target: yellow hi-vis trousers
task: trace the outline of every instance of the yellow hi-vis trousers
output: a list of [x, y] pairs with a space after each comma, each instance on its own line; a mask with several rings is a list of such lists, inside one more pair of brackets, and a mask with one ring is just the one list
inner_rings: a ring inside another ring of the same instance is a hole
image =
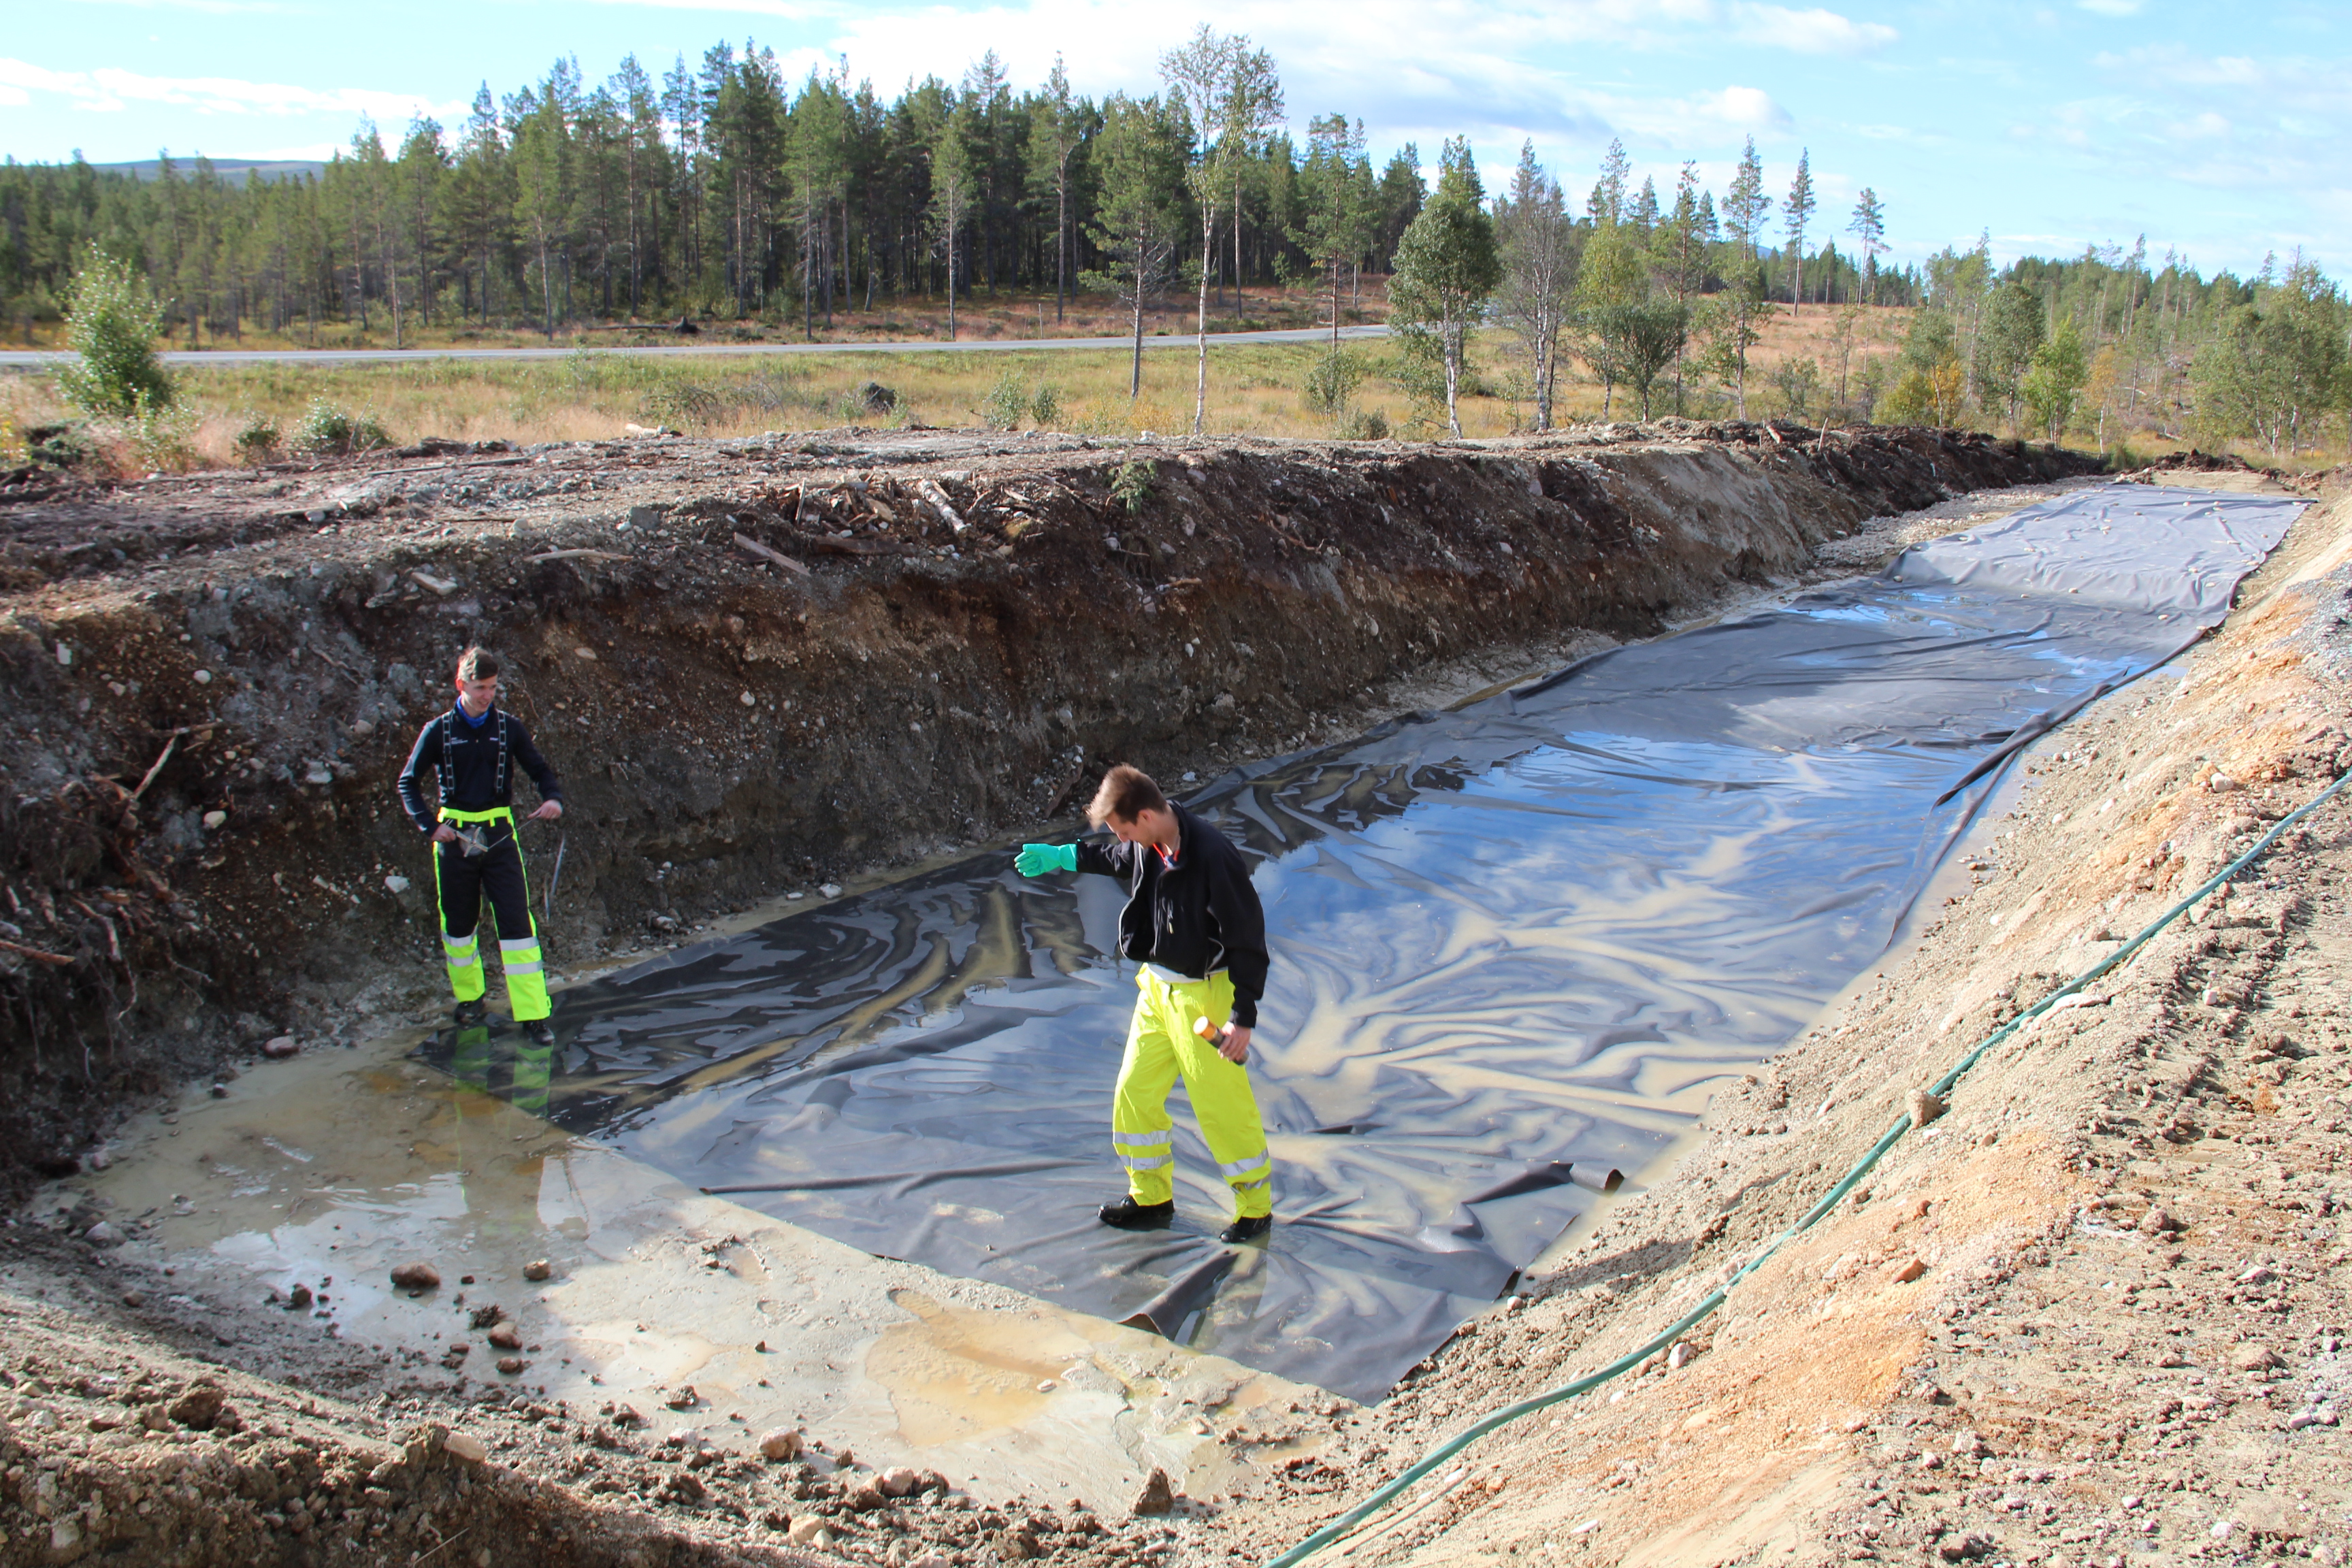
[[1203, 1018], [1221, 1029], [1232, 1014], [1232, 982], [1222, 971], [1202, 980], [1171, 981], [1147, 966], [1138, 976], [1139, 995], [1117, 1084], [1113, 1110], [1113, 1141], [1117, 1155], [1127, 1169], [1129, 1191], [1138, 1204], [1157, 1205], [1173, 1199], [1171, 1123], [1165, 1103], [1180, 1073], [1213, 1160], [1233, 1190], [1239, 1217], [1265, 1216], [1271, 1214], [1271, 1164], [1263, 1126], [1245, 1066], [1224, 1059], [1213, 1042], [1195, 1033], [1195, 1022]]
[[509, 808], [470, 812], [444, 807], [438, 818], [460, 827], [479, 826], [493, 846], [485, 854], [468, 857], [458, 845], [435, 844], [434, 860], [442, 942], [452, 994], [461, 1003], [479, 1000], [487, 991], [478, 931], [481, 901], [487, 895], [494, 912], [507, 993], [513, 1019], [519, 1024], [547, 1018], [552, 1010], [545, 982], [543, 955], [534, 919], [513, 816]]

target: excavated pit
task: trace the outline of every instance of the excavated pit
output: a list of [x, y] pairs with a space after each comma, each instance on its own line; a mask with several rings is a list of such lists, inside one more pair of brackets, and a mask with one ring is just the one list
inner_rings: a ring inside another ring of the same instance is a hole
[[[956, 1454], [955, 1484], [992, 1498], [1083, 1496], [1102, 1509], [1158, 1462], [1209, 1500], [1233, 1466], [1310, 1458], [1349, 1417], [1311, 1391], [979, 1286], [953, 1287], [783, 1227], [731, 1234], [729, 1211], [401, 1061], [438, 981], [419, 848], [389, 785], [457, 647], [479, 639], [509, 656], [510, 696], [567, 779], [562, 863], [550, 938], [557, 965], [576, 977], [757, 905], [769, 913], [1069, 810], [1100, 765], [1129, 759], [1170, 778], [1286, 751], [1626, 639], [1796, 574], [1867, 518], [2084, 469], [2074, 455], [1930, 432], [1777, 427], [1635, 429], [1481, 446], [1329, 447], [1248, 443], [1102, 451], [1076, 439], [869, 436], [487, 453], [444, 449], [311, 471], [160, 481], [106, 497], [52, 495], [10, 508], [5, 763], [8, 1147], [16, 1184], [128, 1155], [68, 1224], [111, 1212], [139, 1244], [101, 1268], [205, 1258], [204, 1281], [139, 1278], [134, 1329], [260, 1374], [247, 1400], [285, 1403], [289, 1381], [382, 1392], [382, 1418], [345, 1422], [340, 1442], [363, 1447], [473, 1394], [425, 1363], [448, 1326], [371, 1281], [399, 1247], [428, 1235], [508, 1292], [539, 1232], [593, 1231], [599, 1255], [538, 1299], [612, 1347], [520, 1384], [476, 1376], [509, 1446], [554, 1464], [536, 1436], [578, 1415], [582, 1440], [604, 1448], [585, 1415], [606, 1372], [640, 1403], [693, 1374], [715, 1395], [677, 1420], [741, 1436], [773, 1421]], [[1087, 1510], [1042, 1502], [1025, 1517], [926, 1513], [904, 1539], [1104, 1562], [1160, 1560], [1172, 1537], [1089, 1529]], [[340, 1268], [345, 1352], [245, 1327], [231, 1300], [261, 1279], [320, 1289]], [[709, 1491], [635, 1475], [624, 1500], [751, 1543], [780, 1538], [786, 1509], [736, 1506], [714, 1463]], [[343, 1515], [347, 1540], [447, 1540], [451, 1504], [420, 1517], [439, 1449], [427, 1432], [406, 1495]], [[515, 1501], [585, 1562], [631, 1558], [561, 1500]], [[857, 1551], [847, 1456], [790, 1468]], [[237, 1076], [258, 1040], [297, 1037], [308, 1088]], [[333, 1537], [292, 1545], [266, 1510], [205, 1550], [226, 1562], [268, 1540], [289, 1562]], [[766, 1327], [824, 1363], [788, 1378], [735, 1343]], [[318, 1100], [308, 1149], [273, 1132], [272, 1107], [290, 1093]], [[835, 1356], [853, 1353], [878, 1396], [828, 1408]], [[411, 1149], [375, 1147], [401, 1095], [415, 1100]], [[164, 1242], [155, 1214], [216, 1183]], [[373, 1073], [362, 1113], [338, 1082]]]

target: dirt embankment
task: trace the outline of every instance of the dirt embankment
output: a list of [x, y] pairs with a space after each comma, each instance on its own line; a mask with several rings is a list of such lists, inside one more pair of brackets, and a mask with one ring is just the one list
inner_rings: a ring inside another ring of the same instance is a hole
[[[2122, 966], [1993, 1051], [1958, 1087], [1948, 1110], [1902, 1140], [1849, 1200], [1779, 1253], [1680, 1344], [1596, 1394], [1567, 1401], [1483, 1440], [1318, 1563], [2018, 1563], [2346, 1561], [2352, 1549], [2340, 1435], [2352, 1414], [2352, 1278], [2345, 1133], [2352, 1125], [2352, 795], [2338, 796]], [[1298, 1465], [1224, 1521], [1218, 1544], [1259, 1560], [1294, 1543], [1476, 1416], [1610, 1364], [1667, 1327], [1816, 1202], [1925, 1088], [1977, 1042], [2140, 931], [2352, 764], [2352, 499], [2307, 513], [2217, 637], [2183, 660], [2187, 678], [2150, 677], [2036, 745], [2021, 795], [1938, 890], [1940, 909], [1820, 1025], [1717, 1101], [1684, 1159], [1434, 1356], [1332, 1450]]]
[[368, 461], [164, 479], [107, 493], [26, 489], [0, 506], [7, 588], [0, 631], [0, 989], [6, 1163], [56, 1170], [87, 1144], [107, 1103], [281, 1031], [329, 1033], [393, 994], [372, 977], [430, 966], [429, 868], [391, 789], [417, 727], [444, 702], [454, 652], [479, 640], [507, 658], [509, 698], [566, 780], [565, 823], [525, 833], [538, 873], [564, 847], [552, 947], [559, 965], [866, 862], [919, 855], [1066, 810], [1105, 761], [1131, 760], [1168, 774], [1300, 745], [1398, 677], [1481, 650], [1582, 628], [1632, 637], [1738, 583], [1785, 572], [1862, 520], [1969, 489], [2081, 471], [2079, 457], [1944, 432], [1750, 426], [1631, 428], [1488, 445], [1097, 447], [1079, 438], [945, 434], [587, 444], [518, 452], [436, 444]]

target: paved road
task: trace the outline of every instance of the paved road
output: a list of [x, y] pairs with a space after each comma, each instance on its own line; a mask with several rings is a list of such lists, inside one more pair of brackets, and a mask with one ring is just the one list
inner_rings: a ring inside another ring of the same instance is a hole
[[[779, 342], [715, 344], [579, 346], [495, 349], [338, 350], [216, 350], [164, 353], [160, 358], [172, 364], [223, 365], [272, 363], [399, 363], [430, 359], [506, 361], [565, 359], [583, 348], [600, 353], [656, 357], [706, 358], [857, 353], [900, 353], [1030, 351], [1122, 350], [1132, 344], [1127, 337], [1079, 337], [1076, 338], [845, 342]], [[1332, 333], [1325, 328], [1208, 334], [1212, 346], [1328, 342]], [[37, 367], [73, 358], [68, 352], [0, 352], [0, 366]], [[1173, 334], [1144, 338], [1147, 350], [1195, 346], [1195, 336]], [[1342, 340], [1382, 337], [1390, 330], [1381, 324], [1342, 328]]]

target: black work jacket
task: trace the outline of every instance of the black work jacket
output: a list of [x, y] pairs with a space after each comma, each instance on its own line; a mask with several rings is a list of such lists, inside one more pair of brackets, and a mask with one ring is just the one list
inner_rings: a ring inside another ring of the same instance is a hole
[[1180, 829], [1176, 863], [1166, 865], [1155, 846], [1086, 840], [1077, 844], [1077, 870], [1124, 879], [1131, 895], [1120, 917], [1121, 955], [1199, 979], [1220, 968], [1228, 971], [1235, 992], [1232, 1023], [1255, 1029], [1269, 967], [1263, 908], [1252, 884], [1246, 860], [1219, 831], [1181, 806], [1171, 804]]
[[542, 800], [562, 800], [561, 784], [520, 720], [493, 706], [478, 727], [458, 716], [454, 706], [425, 723], [396, 783], [403, 810], [422, 833], [433, 832], [440, 806], [477, 813], [511, 805], [511, 772], [515, 764], [530, 774]]

